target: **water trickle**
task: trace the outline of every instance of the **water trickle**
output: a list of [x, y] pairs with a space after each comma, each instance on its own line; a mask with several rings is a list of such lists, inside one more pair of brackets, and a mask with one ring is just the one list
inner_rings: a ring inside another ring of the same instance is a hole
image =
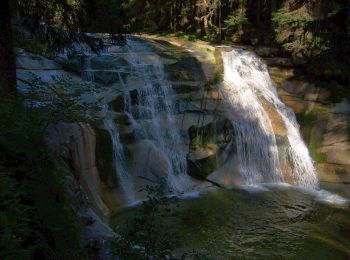
[[301, 137], [299, 131], [299, 127], [294, 112], [283, 103], [282, 103], [277, 94], [275, 86], [269, 75], [266, 65], [253, 53], [239, 49], [228, 52], [222, 51], [224, 67], [224, 87], [220, 90], [231, 111], [231, 119], [236, 133], [237, 151], [240, 163], [240, 171], [248, 184], [252, 184], [264, 181], [275, 182], [283, 181], [278, 159], [278, 151], [275, 137], [271, 122], [267, 114], [262, 105], [261, 100], [264, 99], [274, 106], [274, 107], [283, 120], [288, 133], [287, 137], [289, 142], [288, 155], [289, 160], [292, 166], [293, 177], [295, 184], [310, 188], [318, 188], [318, 182], [314, 166], [308, 150]]
[[143, 139], [151, 143], [152, 146], [156, 148], [158, 152], [167, 162], [167, 175], [166, 180], [171, 190], [177, 193], [191, 190], [192, 183], [190, 178], [187, 174], [187, 163], [185, 153], [181, 147], [182, 140], [180, 130], [175, 121], [174, 116], [177, 112], [171, 83], [167, 80], [164, 70], [163, 65], [160, 60], [154, 59], [150, 62], [142, 58], [135, 50], [139, 50], [151, 52], [145, 45], [136, 41], [128, 40], [128, 59], [132, 69], [132, 75], [142, 82], [142, 85], [136, 89], [137, 95], [136, 101], [132, 105], [132, 99], [129, 92], [124, 96], [125, 111], [129, 116], [136, 130], [136, 138], [140, 140]]
[[[125, 199], [128, 204], [135, 201], [135, 195], [134, 190], [133, 183], [127, 169], [123, 146], [122, 146], [118, 130], [113, 118], [106, 116], [103, 122], [110, 135], [112, 141], [114, 169], [121, 187], [125, 196]], [[101, 111], [106, 115], [109, 111], [108, 105], [104, 105]]]

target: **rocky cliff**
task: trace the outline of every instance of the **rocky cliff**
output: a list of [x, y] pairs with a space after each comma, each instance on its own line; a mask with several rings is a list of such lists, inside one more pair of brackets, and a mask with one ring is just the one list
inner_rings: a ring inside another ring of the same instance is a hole
[[[223, 48], [210, 45], [200, 41], [194, 43], [170, 38], [144, 36], [153, 53], [141, 50], [137, 53], [144, 61], [161, 63], [173, 90], [171, 94], [176, 108], [171, 116], [177, 126], [182, 137], [179, 146], [187, 161], [187, 174], [192, 177], [193, 185], [198, 187], [213, 186], [229, 186], [243, 183], [237, 168], [237, 160], [236, 139], [228, 112], [217, 87], [222, 78], [222, 62], [220, 52]], [[17, 59], [18, 77], [27, 80], [34, 75], [53, 83], [52, 76], [68, 76], [75, 82], [90, 82], [69, 94], [78, 102], [106, 104], [113, 109], [106, 114], [116, 125], [126, 161], [138, 198], [142, 198], [143, 190], [146, 185], [158, 183], [166, 177], [169, 161], [149, 139], [142, 137], [135, 126], [141, 126], [148, 123], [150, 119], [136, 112], [131, 121], [129, 115], [125, 113], [126, 101], [125, 96], [130, 97], [131, 110], [140, 109], [141, 102], [137, 90], [143, 83], [132, 73], [130, 57], [124, 51], [117, 51], [112, 55], [79, 54], [68, 57], [56, 57], [50, 59], [20, 51]], [[269, 65], [270, 73], [277, 85], [279, 94], [283, 101], [297, 113], [302, 132], [316, 163], [322, 186], [338, 190], [344, 193], [349, 192], [350, 160], [349, 124], [350, 120], [349, 101], [344, 97], [333, 97], [331, 92], [312, 83], [295, 79], [295, 72], [287, 59], [275, 57], [274, 49], [264, 48], [257, 48], [257, 53], [263, 56]], [[85, 123], [59, 123], [48, 128], [48, 143], [60, 158], [64, 158], [71, 171], [70, 177], [75, 188], [80, 187], [86, 196], [84, 212], [95, 211], [94, 217], [104, 219], [119, 208], [125, 199], [117, 175], [118, 168], [112, 156], [113, 152], [111, 137], [102, 121], [104, 115], [96, 113], [95, 121], [96, 125], [92, 127]], [[288, 144], [286, 137], [286, 128], [281, 117], [266, 100], [260, 100], [272, 123], [273, 131], [279, 148], [279, 159], [285, 180], [291, 182], [291, 170], [285, 155]], [[25, 96], [32, 91], [28, 85], [20, 81], [19, 89]], [[106, 48], [117, 48], [111, 44]]]

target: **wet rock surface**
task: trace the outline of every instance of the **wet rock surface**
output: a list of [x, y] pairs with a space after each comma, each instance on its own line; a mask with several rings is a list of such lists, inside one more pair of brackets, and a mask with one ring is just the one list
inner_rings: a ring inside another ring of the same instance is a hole
[[[186, 157], [188, 175], [197, 180], [209, 180], [223, 186], [243, 184], [242, 179], [239, 173], [235, 135], [227, 109], [218, 90], [220, 80], [215, 80], [222, 66], [222, 61], [216, 57], [218, 54], [213, 46], [200, 42], [196, 44], [168, 39], [166, 42], [147, 38], [155, 53], [139, 52], [144, 61], [161, 63], [166, 75], [166, 79], [171, 85], [171, 95], [176, 101], [170, 119], [163, 113], [159, 111], [159, 124], [164, 125], [164, 131], [170, 135], [172, 126], [169, 121], [178, 126], [181, 139], [177, 146]], [[83, 99], [110, 105], [111, 111], [108, 115], [117, 126], [125, 155], [136, 189], [142, 190], [147, 185], [158, 184], [167, 179], [170, 161], [160, 148], [160, 144], [154, 145], [149, 138], [149, 133], [144, 133], [139, 129], [150, 124], [153, 114], [145, 113], [140, 100], [145, 93], [137, 91], [146, 84], [132, 71], [131, 62], [121, 51], [112, 57], [105, 55], [88, 57], [56, 58], [55, 61], [40, 56], [23, 53], [17, 58], [18, 76], [27, 79], [31, 71], [39, 76], [46, 74], [44, 80], [52, 81], [51, 76], [60, 75], [69, 76], [78, 81], [91, 82], [97, 82], [96, 88]], [[270, 67], [270, 74], [278, 86], [278, 92], [281, 99], [297, 113], [302, 133], [316, 163], [322, 187], [338, 190], [349, 196], [350, 170], [350, 107], [348, 98], [330, 100], [331, 94], [313, 83], [293, 79], [293, 73], [289, 61], [284, 58], [278, 58], [275, 50], [259, 49], [260, 55], [265, 56]], [[72, 197], [79, 197], [81, 192], [85, 194], [84, 203], [78, 198], [76, 208], [82, 221], [86, 227], [84, 235], [86, 241], [90, 241], [107, 238], [114, 234], [102, 221], [122, 204], [123, 198], [120, 185], [113, 165], [111, 136], [101, 124], [96, 128], [80, 123], [61, 123], [50, 128], [49, 146], [71, 164], [73, 173], [68, 183]], [[281, 118], [268, 101], [260, 100], [271, 121], [279, 152], [279, 157], [285, 180], [291, 182], [291, 171], [288, 161], [288, 150], [289, 144], [286, 127]], [[88, 61], [91, 69], [96, 71], [91, 74], [82, 75]], [[157, 81], [157, 75], [150, 75], [149, 82]], [[132, 115], [125, 112], [128, 105]], [[125, 95], [131, 99], [126, 101]]]
[[350, 195], [349, 179], [350, 167], [350, 144], [349, 140], [350, 132], [349, 114], [350, 106], [349, 102], [350, 98], [345, 91], [343, 96], [336, 95], [333, 93], [344, 93], [335, 86], [330, 83], [325, 87], [319, 83], [293, 79], [294, 75], [292, 70], [283, 67], [272, 65], [270, 72], [277, 85], [279, 94], [282, 100], [296, 112], [297, 116], [305, 142], [307, 143], [317, 167], [319, 178], [321, 182], [321, 186], [327, 189], [336, 191], [346, 196]]

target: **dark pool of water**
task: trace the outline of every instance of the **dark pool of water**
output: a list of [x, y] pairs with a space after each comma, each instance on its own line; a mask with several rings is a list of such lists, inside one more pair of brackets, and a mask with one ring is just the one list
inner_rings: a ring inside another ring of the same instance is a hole
[[[230, 190], [213, 190], [195, 198], [176, 201], [172, 205], [176, 212], [173, 217], [162, 219], [162, 224], [169, 232], [169, 237], [174, 230], [179, 238], [176, 248], [192, 249], [214, 259], [329, 259], [350, 259], [350, 209], [348, 204], [340, 202], [337, 197], [309, 194], [293, 188], [269, 187], [268, 189], [255, 191], [242, 189]], [[117, 226], [117, 230], [121, 233], [125, 232], [125, 228], [132, 218], [138, 214], [139, 207], [122, 212], [114, 217], [112, 222]]]

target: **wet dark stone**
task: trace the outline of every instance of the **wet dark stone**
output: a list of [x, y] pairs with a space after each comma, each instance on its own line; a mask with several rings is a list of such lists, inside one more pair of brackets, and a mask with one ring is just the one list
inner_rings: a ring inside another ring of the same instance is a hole
[[201, 180], [205, 180], [207, 177], [209, 175], [216, 170], [218, 166], [217, 160], [217, 156], [218, 155], [214, 154], [207, 157], [197, 160], [195, 160], [187, 159], [188, 167], [188, 175], [189, 175], [194, 178]]

